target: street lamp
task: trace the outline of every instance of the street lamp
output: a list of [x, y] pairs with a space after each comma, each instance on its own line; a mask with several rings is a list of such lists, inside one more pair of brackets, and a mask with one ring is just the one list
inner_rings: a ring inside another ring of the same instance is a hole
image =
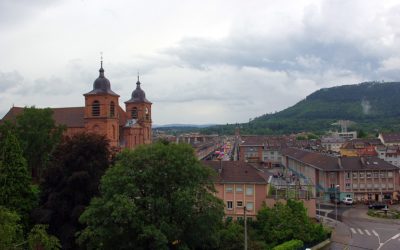
[[247, 210], [246, 205], [243, 207], [244, 211], [244, 249], [247, 250], [247, 223], [246, 212]]
[[340, 198], [338, 197], [337, 199], [339, 200], [336, 200], [337, 194], [339, 190], [340, 186], [338, 185], [336, 185], [335, 194], [335, 204], [336, 218], [336, 222], [334, 223], [337, 223], [338, 217], [338, 210], [337, 205], [339, 201], [340, 203]]

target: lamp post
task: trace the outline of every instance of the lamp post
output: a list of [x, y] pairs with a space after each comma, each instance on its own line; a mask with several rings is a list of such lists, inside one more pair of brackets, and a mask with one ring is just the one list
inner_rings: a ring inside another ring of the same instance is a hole
[[[337, 201], [335, 198], [335, 202], [336, 218], [336, 222], [334, 223], [337, 223], [338, 217], [338, 210], [337, 205], [339, 200], [340, 202], [340, 200], [339, 196]], [[335, 196], [336, 199], [337, 195], [337, 194], [340, 187], [339, 185], [336, 185]]]
[[247, 210], [246, 205], [243, 207], [244, 211], [244, 249], [247, 250], [247, 223], [246, 212]]

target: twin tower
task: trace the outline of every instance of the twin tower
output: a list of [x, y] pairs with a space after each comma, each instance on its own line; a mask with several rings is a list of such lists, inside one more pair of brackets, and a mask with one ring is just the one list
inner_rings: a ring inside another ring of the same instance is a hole
[[92, 132], [105, 135], [110, 142], [111, 147], [124, 148], [134, 148], [139, 145], [152, 143], [152, 130], [151, 107], [152, 103], [146, 99], [145, 93], [141, 88], [139, 78], [136, 84], [136, 89], [132, 92], [131, 99], [125, 102], [125, 112], [119, 105], [119, 95], [112, 91], [110, 81], [105, 77], [102, 62], [99, 72], [99, 77], [94, 81], [93, 90], [85, 94], [84, 123], [86, 132]]

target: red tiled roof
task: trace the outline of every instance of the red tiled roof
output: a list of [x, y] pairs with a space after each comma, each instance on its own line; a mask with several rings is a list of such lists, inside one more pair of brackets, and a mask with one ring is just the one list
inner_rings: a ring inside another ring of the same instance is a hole
[[400, 133], [382, 133], [381, 135], [385, 143], [399, 143], [400, 145]]
[[[239, 161], [202, 161], [203, 164], [212, 168], [216, 171], [217, 175], [217, 182], [228, 183], [262, 183], [267, 184], [268, 178], [269, 175], [264, 173], [247, 163]], [[222, 170], [219, 175], [219, 170], [221, 167], [222, 164]]]
[[[81, 128], [85, 127], [84, 122], [84, 107], [68, 107], [66, 108], [50, 108], [53, 112], [53, 119], [57, 125], [64, 125], [70, 128]], [[12, 107], [9, 111], [3, 118], [1, 121], [9, 120], [10, 121], [14, 121], [17, 116], [23, 112], [24, 108], [20, 107]], [[118, 111], [120, 119], [119, 120], [119, 125], [124, 126], [127, 120], [127, 116], [124, 110], [118, 105]]]
[[293, 148], [290, 148], [283, 150], [282, 155], [287, 156], [291, 158], [316, 168], [328, 171], [356, 170], [380, 170], [387, 170], [400, 169], [395, 166], [376, 157], [342, 157], [340, 158], [324, 154]]

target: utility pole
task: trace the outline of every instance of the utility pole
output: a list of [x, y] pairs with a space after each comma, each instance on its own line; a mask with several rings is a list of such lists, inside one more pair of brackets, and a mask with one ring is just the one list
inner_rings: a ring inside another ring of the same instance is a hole
[[246, 204], [244, 207], [244, 232], [245, 230], [244, 235], [244, 249], [247, 250], [247, 223], [246, 212], [247, 208], [246, 210]]

